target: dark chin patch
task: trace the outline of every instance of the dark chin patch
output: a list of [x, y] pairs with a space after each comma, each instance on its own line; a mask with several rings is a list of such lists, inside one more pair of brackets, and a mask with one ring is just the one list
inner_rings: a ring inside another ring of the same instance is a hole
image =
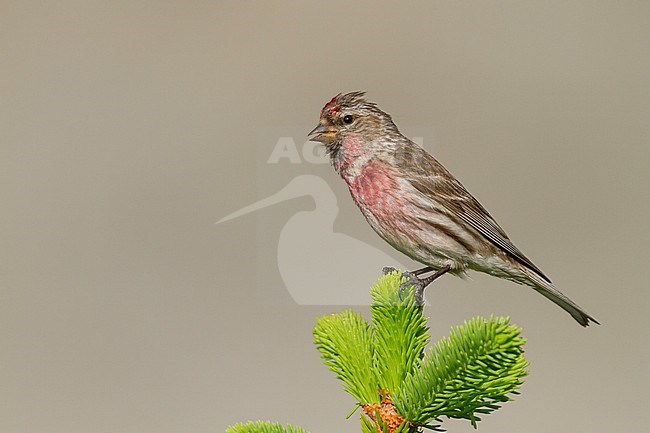
[[326, 152], [330, 157], [331, 158], [335, 158], [337, 157], [341, 147], [341, 143], [337, 141], [329, 143], [325, 144]]

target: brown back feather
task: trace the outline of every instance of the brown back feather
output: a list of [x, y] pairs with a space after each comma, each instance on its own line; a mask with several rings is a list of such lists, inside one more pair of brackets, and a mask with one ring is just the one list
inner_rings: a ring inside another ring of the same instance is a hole
[[532, 270], [545, 280], [550, 283], [550, 279], [512, 243], [507, 235], [490, 214], [443, 165], [418, 145], [406, 139], [406, 144], [398, 148], [395, 157], [395, 163], [402, 173], [407, 173], [406, 180], [425, 197], [429, 197], [441, 204], [444, 209], [438, 209], [453, 217], [458, 217], [476, 231], [519, 263]]

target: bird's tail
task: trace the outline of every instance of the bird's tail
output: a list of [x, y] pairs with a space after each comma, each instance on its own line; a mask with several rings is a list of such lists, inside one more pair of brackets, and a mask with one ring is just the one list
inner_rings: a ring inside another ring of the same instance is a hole
[[538, 292], [565, 310], [579, 323], [585, 327], [592, 323], [600, 324], [596, 319], [591, 316], [579, 306], [553, 286], [553, 284], [549, 282], [532, 270], [525, 268], [524, 271], [532, 283], [531, 286]]

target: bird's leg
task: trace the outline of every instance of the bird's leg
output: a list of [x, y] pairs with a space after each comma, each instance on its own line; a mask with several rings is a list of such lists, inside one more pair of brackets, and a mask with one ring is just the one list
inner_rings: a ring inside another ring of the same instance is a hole
[[414, 286], [414, 295], [417, 306], [422, 306], [424, 303], [424, 289], [435, 280], [446, 273], [451, 270], [451, 265], [446, 265], [446, 266], [438, 270], [433, 274], [424, 278], [419, 278], [418, 275], [429, 272], [433, 268], [427, 267], [411, 272], [405, 272], [401, 274], [409, 280], [401, 284], [399, 289], [400, 295], [405, 288], [409, 286]]
[[410, 273], [417, 276], [422, 274], [430, 272], [436, 270], [433, 268], [428, 266], [414, 271], [412, 271]]

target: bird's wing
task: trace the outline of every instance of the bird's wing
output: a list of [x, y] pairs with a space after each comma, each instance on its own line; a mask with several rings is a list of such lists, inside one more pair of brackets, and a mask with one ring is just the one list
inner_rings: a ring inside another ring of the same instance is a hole
[[466, 189], [458, 180], [454, 177], [432, 156], [419, 146], [414, 144], [397, 152], [395, 160], [401, 172], [406, 174], [406, 179], [417, 191], [438, 203], [437, 209], [446, 213], [450, 216], [459, 218], [491, 242], [524, 266], [528, 267], [550, 283], [550, 279], [519, 250], [511, 241], [505, 232], [488, 212]]

